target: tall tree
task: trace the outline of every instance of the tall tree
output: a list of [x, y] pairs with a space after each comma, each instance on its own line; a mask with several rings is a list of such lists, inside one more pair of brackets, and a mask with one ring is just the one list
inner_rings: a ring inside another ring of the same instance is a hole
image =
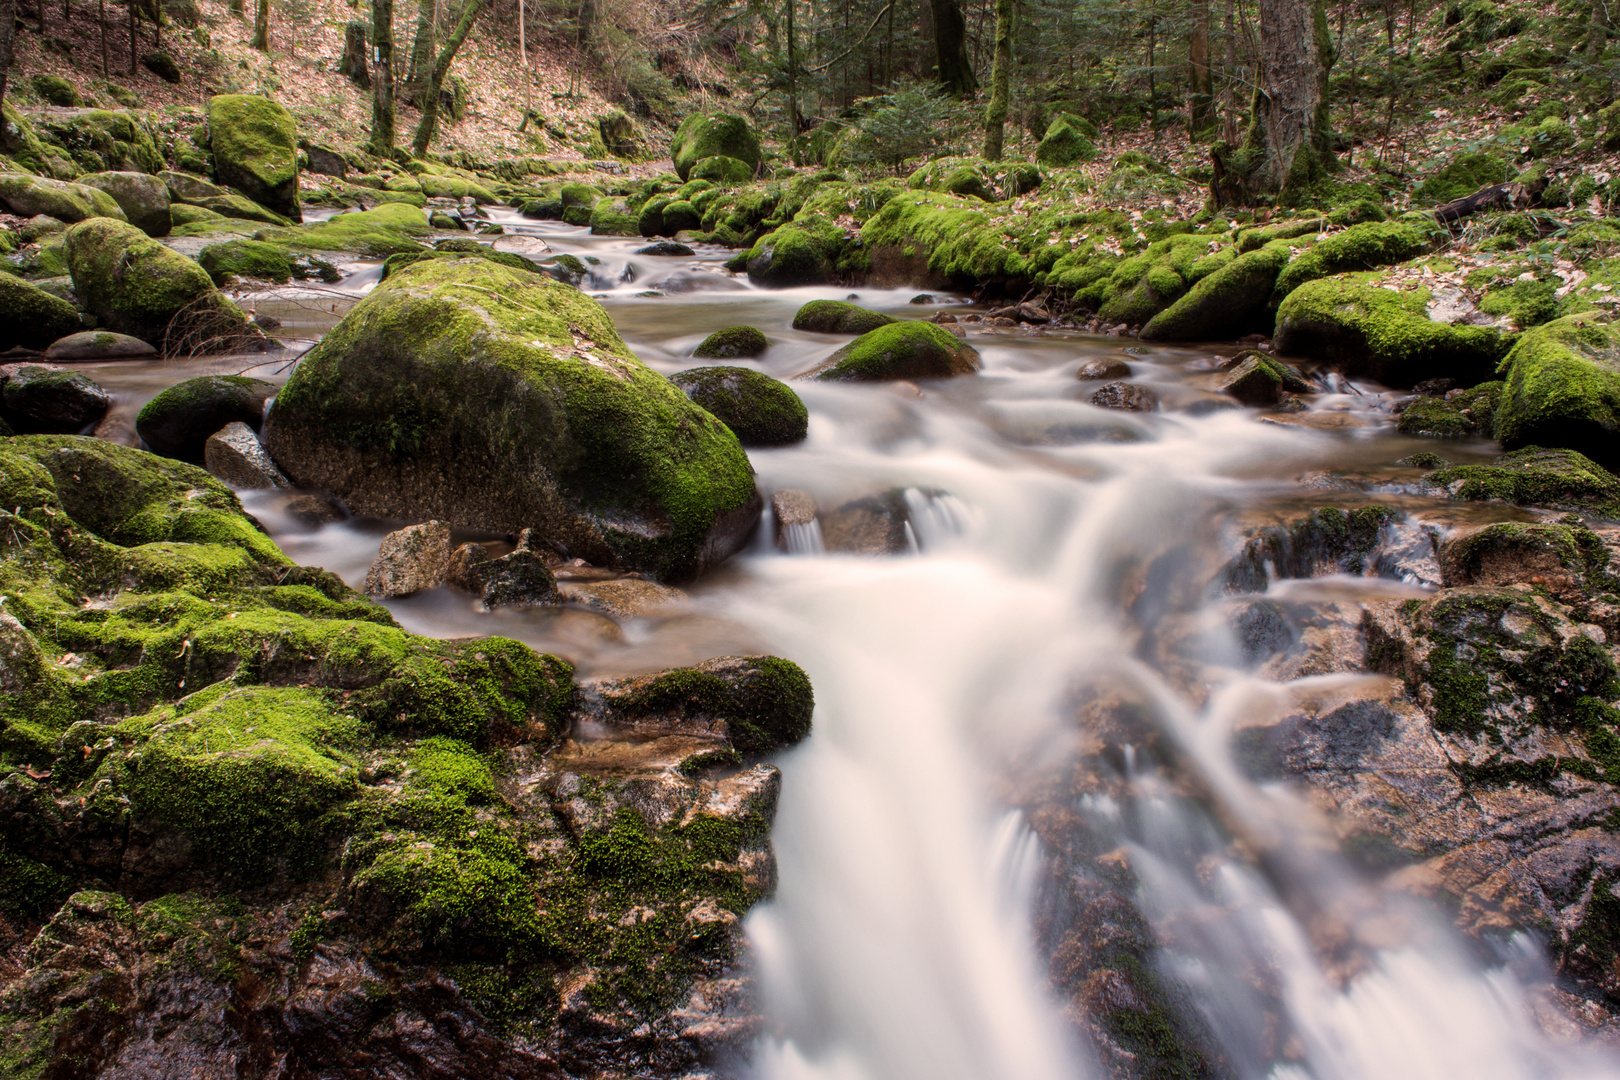
[[[0, 0], [0, 111], [3, 107], [8, 72], [12, 63], [16, 16], [16, 0]], [[0, 138], [3, 136], [6, 125], [0, 121]]]
[[455, 55], [465, 40], [487, 0], [466, 0], [456, 26], [441, 51], [429, 74], [429, 82], [423, 93], [425, 99], [421, 103], [421, 117], [412, 142], [414, 153], [423, 154], [436, 136], [440, 90]]
[[1210, 59], [1210, 35], [1209, 0], [1191, 0], [1192, 27], [1188, 50], [1190, 85], [1189, 103], [1190, 131], [1195, 135], [1208, 131], [1214, 124], [1214, 103]]
[[966, 23], [958, 0], [930, 0], [936, 55], [938, 79], [948, 93], [961, 97], [971, 96], [977, 89], [977, 81], [967, 49]]
[[1014, 19], [1015, 15], [1013, 0], [996, 0], [995, 35], [990, 97], [986, 108], [984, 156], [988, 161], [997, 162], [1001, 160], [1003, 150], [1004, 130], [1009, 110], [1011, 68], [1013, 64]]
[[264, 51], [269, 51], [269, 25], [270, 7], [269, 0], [257, 0], [253, 35], [250, 41], [250, 47]]
[[395, 139], [395, 114], [392, 16], [393, 12], [392, 0], [372, 0], [373, 84], [373, 112], [368, 150], [379, 157], [390, 157], [394, 149]]
[[1332, 40], [1322, 0], [1260, 0], [1263, 108], [1266, 154], [1261, 178], [1265, 190], [1282, 192], [1305, 185], [1334, 165], [1329, 124], [1328, 75], [1334, 59]]
[[420, 108], [434, 62], [437, 43], [438, 0], [418, 0], [417, 17], [407, 73], [403, 82], [402, 97]]

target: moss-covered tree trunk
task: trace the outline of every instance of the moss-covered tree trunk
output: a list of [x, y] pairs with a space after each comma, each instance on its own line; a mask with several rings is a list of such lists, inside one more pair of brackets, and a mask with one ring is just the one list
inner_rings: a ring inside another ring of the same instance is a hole
[[412, 141], [414, 153], [423, 154], [436, 136], [440, 89], [455, 55], [465, 40], [487, 0], [466, 0], [458, 22], [430, 71], [428, 84], [422, 92], [425, 98], [421, 105], [422, 115]]
[[594, 0], [580, 0], [576, 18], [577, 33], [576, 42], [578, 48], [583, 51], [588, 49], [591, 41], [597, 16], [597, 5]]
[[1191, 12], [1191, 32], [1189, 42], [1189, 108], [1191, 132], [1195, 135], [1209, 131], [1214, 125], [1215, 113], [1209, 49], [1210, 45], [1209, 6], [1208, 0], [1193, 0]]
[[[12, 63], [16, 15], [16, 0], [0, 0], [0, 110], [3, 110], [4, 98], [7, 82], [7, 74]], [[0, 123], [0, 131], [5, 126]]]
[[930, 0], [937, 65], [937, 74], [939, 81], [949, 94], [960, 97], [972, 95], [977, 89], [977, 81], [967, 49], [966, 24], [958, 0]]
[[403, 99], [422, 108], [426, 89], [429, 82], [437, 48], [437, 32], [438, 0], [418, 0], [417, 16], [408, 69], [402, 94]]
[[990, 98], [986, 107], [984, 157], [991, 162], [1000, 161], [1003, 153], [1004, 130], [1009, 110], [1010, 86], [1015, 12], [1013, 0], [996, 0], [995, 36]]
[[349, 79], [360, 89], [369, 89], [371, 85], [367, 56], [368, 45], [366, 24], [355, 19], [346, 25], [344, 50], [339, 63], [338, 72]]
[[257, 0], [255, 18], [254, 33], [250, 43], [250, 47], [264, 51], [269, 51], [269, 0]]
[[372, 13], [373, 115], [368, 149], [375, 155], [386, 158], [392, 155], [395, 142], [395, 110], [393, 65], [392, 0], [372, 0]]

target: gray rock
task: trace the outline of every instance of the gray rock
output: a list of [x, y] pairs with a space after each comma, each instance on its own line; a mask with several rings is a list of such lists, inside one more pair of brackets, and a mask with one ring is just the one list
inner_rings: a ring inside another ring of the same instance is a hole
[[292, 486], [269, 457], [252, 428], [238, 421], [234, 421], [205, 441], [204, 464], [208, 472], [236, 489], [286, 488]]
[[1116, 357], [1109, 357], [1089, 361], [1082, 365], [1077, 374], [1077, 378], [1082, 381], [1104, 381], [1130, 378], [1131, 372], [1128, 363]]
[[1122, 382], [1110, 382], [1093, 392], [1090, 398], [1092, 404], [1102, 408], [1126, 411], [1151, 412], [1158, 408], [1158, 395], [1151, 389], [1145, 386]]
[[445, 585], [451, 554], [449, 525], [438, 521], [430, 521], [390, 533], [383, 540], [377, 557], [368, 570], [365, 582], [366, 593], [383, 598], [400, 597]]
[[450, 556], [445, 575], [445, 583], [482, 597], [487, 608], [556, 604], [560, 598], [555, 577], [539, 554], [528, 548], [530, 530], [526, 530], [517, 550], [498, 558], [491, 557], [484, 545], [475, 543], [460, 545]]
[[311, 143], [304, 148], [308, 163], [308, 172], [336, 177], [341, 179], [346, 177], [347, 162], [340, 153], [329, 148]]
[[109, 360], [130, 360], [154, 358], [158, 351], [146, 341], [130, 336], [100, 330], [75, 333], [54, 341], [44, 352], [45, 360], [55, 363], [70, 363]]
[[104, 191], [114, 199], [132, 224], [154, 237], [167, 236], [171, 229], [170, 198], [168, 187], [160, 178], [137, 172], [103, 172], [80, 177], [77, 182]]
[[91, 428], [105, 416], [113, 399], [103, 388], [81, 373], [45, 365], [20, 364], [0, 366], [0, 399], [4, 406], [4, 417], [19, 433], [50, 434], [76, 434]]
[[688, 598], [688, 594], [680, 589], [637, 578], [624, 578], [614, 580], [587, 582], [565, 582], [559, 585], [563, 599], [620, 620], [645, 617]]

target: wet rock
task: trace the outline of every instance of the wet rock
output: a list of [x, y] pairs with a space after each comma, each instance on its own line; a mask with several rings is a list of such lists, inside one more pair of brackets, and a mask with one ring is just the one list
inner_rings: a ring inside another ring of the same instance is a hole
[[670, 380], [699, 405], [725, 423], [745, 447], [768, 447], [786, 445], [802, 441], [808, 433], [808, 411], [796, 393], [787, 384], [751, 369], [735, 367], [707, 367], [684, 370]]
[[817, 507], [814, 497], [802, 490], [783, 488], [774, 492], [771, 498], [771, 506], [776, 529], [775, 542], [780, 549], [792, 550], [794, 545], [788, 538], [796, 530], [804, 530], [815, 524], [817, 519]]
[[1578, 452], [1531, 447], [1503, 455], [1489, 465], [1446, 465], [1423, 477], [1426, 487], [1452, 498], [1471, 501], [1491, 500], [1593, 513], [1609, 518], [1620, 518], [1620, 480]]
[[824, 381], [886, 381], [949, 377], [976, 373], [981, 365], [978, 352], [935, 323], [908, 320], [885, 325], [861, 335], [803, 376]]
[[603, 581], [581, 582], [564, 582], [559, 587], [564, 600], [621, 620], [647, 617], [689, 598], [682, 590], [649, 581], [634, 579], [616, 579]]
[[211, 155], [216, 175], [221, 182], [242, 192], [247, 198], [295, 222], [302, 220], [298, 189], [297, 127], [290, 112], [269, 98], [256, 95], [228, 94], [213, 96], [207, 105]]
[[439, 587], [445, 583], [451, 555], [449, 526], [442, 522], [431, 521], [392, 532], [384, 537], [377, 557], [368, 569], [365, 584], [368, 595], [385, 598], [399, 597]]
[[1495, 418], [1495, 434], [1509, 451], [1530, 445], [1574, 449], [1606, 467], [1620, 467], [1620, 453], [1615, 449], [1620, 429], [1620, 377], [1613, 369], [1620, 352], [1620, 326], [1614, 325], [1606, 313], [1590, 312], [1565, 317], [1526, 331], [1503, 362], [1506, 381]]
[[168, 188], [161, 179], [144, 173], [132, 172], [103, 172], [79, 177], [78, 183], [104, 191], [115, 200], [130, 222], [149, 236], [160, 237], [168, 235], [172, 226]]
[[739, 326], [719, 330], [705, 338], [693, 351], [693, 357], [712, 359], [756, 358], [764, 353], [770, 345], [766, 336], [756, 328], [749, 326]]
[[1248, 405], [1257, 406], [1275, 405], [1286, 391], [1292, 393], [1312, 393], [1317, 388], [1303, 378], [1294, 368], [1270, 358], [1251, 354], [1230, 370], [1217, 384], [1217, 389]]
[[1116, 357], [1089, 360], [1078, 369], [1077, 378], [1081, 381], [1102, 381], [1128, 379], [1131, 375], [1131, 369], [1125, 361]]
[[744, 753], [766, 753], [793, 745], [809, 735], [814, 705], [813, 689], [803, 671], [793, 662], [770, 656], [720, 657], [692, 667], [621, 679], [582, 683], [583, 713], [604, 724], [643, 737], [654, 735], [702, 735], [723, 738]]
[[[1445, 389], [1442, 396], [1423, 396], [1407, 404], [1400, 414], [1396, 429], [1402, 434], [1438, 438], [1462, 438], [1474, 436], [1489, 436], [1495, 427], [1495, 417], [1504, 385], [1501, 381], [1491, 381], [1469, 389]], [[1446, 383], [1452, 380], [1431, 380], [1430, 383]], [[1422, 387], [1414, 388], [1421, 393]]]
[[797, 311], [792, 322], [793, 329], [810, 332], [859, 335], [896, 322], [892, 317], [868, 310], [847, 302], [831, 300], [809, 301]]
[[873, 555], [906, 553], [912, 549], [907, 526], [908, 512], [903, 494], [899, 490], [847, 502], [819, 516], [823, 542], [827, 551]]
[[832, 275], [832, 265], [820, 242], [807, 231], [791, 225], [786, 225], [762, 238], [748, 250], [727, 266], [746, 270], [751, 281], [764, 287], [783, 288], [823, 284], [828, 282]]
[[290, 483], [269, 458], [253, 429], [240, 421], [233, 421], [207, 439], [204, 450], [204, 465], [208, 472], [236, 489], [287, 488]]
[[1138, 412], [1152, 412], [1158, 407], [1158, 396], [1151, 388], [1137, 384], [1116, 381], [1107, 384], [1092, 393], [1089, 400], [1092, 404], [1102, 408]]
[[4, 407], [4, 417], [12, 428], [20, 433], [57, 434], [74, 434], [90, 429], [105, 416], [112, 403], [111, 396], [87, 376], [52, 366], [22, 364], [0, 367], [0, 400]]
[[43, 355], [46, 361], [57, 363], [71, 363], [92, 361], [149, 359], [157, 355], [156, 349], [140, 339], [107, 331], [85, 331], [67, 335], [52, 342]]
[[687, 245], [670, 240], [662, 240], [635, 250], [635, 254], [647, 256], [668, 257], [689, 257], [694, 255], [694, 250]]
[[555, 577], [540, 555], [524, 546], [500, 557], [492, 557], [481, 543], [462, 544], [450, 555], [445, 573], [445, 583], [481, 597], [488, 608], [556, 604], [560, 599]]
[[923, 293], [912, 297], [907, 303], [915, 305], [926, 305], [936, 303], [937, 301], [934, 295], [927, 293]]
[[10, 274], [0, 273], [0, 352], [16, 346], [33, 349], [44, 349], [55, 341], [75, 333], [81, 326], [79, 314], [72, 304]]
[[[598, 303], [559, 283], [479, 260], [432, 260], [411, 265], [372, 291], [301, 363], [277, 398], [264, 432], [273, 459], [298, 486], [334, 492], [362, 514], [436, 519], [510, 535], [532, 526], [545, 541], [598, 565], [643, 570], [667, 581], [694, 576], [741, 548], [757, 523], [760, 502], [745, 453], [729, 429], [633, 356]], [[472, 339], [485, 343], [472, 351], [453, 344]]]
[[307, 493], [298, 495], [288, 500], [284, 505], [285, 511], [296, 520], [310, 528], [317, 528], [325, 524], [346, 520], [350, 516], [345, 506], [334, 496], [317, 493]]
[[1555, 597], [1574, 601], [1589, 591], [1608, 590], [1614, 584], [1608, 573], [1609, 552], [1595, 533], [1581, 525], [1503, 522], [1454, 535], [1441, 544], [1439, 555], [1443, 583], [1448, 586], [1472, 585], [1501, 587], [1523, 583], [1545, 590]]
[[0, 204], [16, 215], [29, 218], [43, 214], [67, 223], [73, 223], [96, 217], [104, 217], [125, 221], [125, 214], [112, 196], [95, 187], [28, 175], [0, 173]]
[[159, 393], [141, 409], [136, 418], [136, 430], [153, 453], [196, 463], [204, 461], [205, 444], [212, 435], [233, 422], [239, 422], [256, 432], [262, 427], [265, 404], [278, 393], [278, 387], [265, 381], [243, 376], [200, 376], [177, 384]]

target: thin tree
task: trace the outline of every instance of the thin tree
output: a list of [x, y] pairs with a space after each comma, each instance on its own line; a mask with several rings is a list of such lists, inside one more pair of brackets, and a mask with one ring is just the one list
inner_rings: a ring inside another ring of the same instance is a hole
[[[8, 72], [12, 63], [16, 16], [16, 0], [0, 0], [0, 111], [3, 111]], [[3, 137], [5, 125], [0, 122], [0, 137]]]
[[795, 25], [795, 14], [796, 0], [787, 0], [786, 11], [787, 76], [788, 112], [791, 135], [798, 136], [800, 129], [797, 75], [797, 59]]
[[1197, 135], [1208, 131], [1214, 124], [1214, 104], [1210, 60], [1209, 0], [1191, 0], [1192, 29], [1189, 41], [1190, 94], [1189, 99], [1190, 134]]
[[138, 18], [135, 0], [127, 0], [129, 13], [128, 27], [129, 31], [129, 74], [133, 77], [136, 73], [137, 29]]
[[269, 0], [257, 0], [255, 18], [254, 31], [249, 47], [269, 52], [269, 39], [270, 5]]
[[373, 84], [374, 93], [372, 122], [368, 148], [373, 155], [386, 158], [391, 156], [395, 145], [395, 110], [393, 65], [392, 0], [372, 0]]
[[938, 80], [950, 94], [959, 97], [971, 96], [977, 89], [977, 82], [972, 63], [968, 55], [966, 24], [958, 0], [930, 0], [936, 55]]
[[440, 90], [455, 55], [465, 40], [487, 0], [466, 0], [458, 22], [440, 53], [430, 72], [430, 81], [424, 92], [425, 99], [421, 104], [422, 115], [412, 141], [413, 151], [420, 156], [436, 138]]
[[995, 35], [990, 97], [986, 108], [984, 156], [989, 162], [1001, 161], [1003, 150], [1004, 130], [1009, 111], [1010, 77], [1013, 60], [1014, 19], [1015, 15], [1013, 0], [996, 0]]
[[103, 78], [106, 81], [109, 77], [109, 57], [107, 37], [107, 27], [105, 5], [105, 0], [98, 0], [98, 20]]
[[411, 50], [409, 66], [404, 82], [403, 98], [422, 107], [422, 96], [425, 91], [437, 47], [437, 33], [438, 7], [437, 0], [419, 0], [415, 31]]

